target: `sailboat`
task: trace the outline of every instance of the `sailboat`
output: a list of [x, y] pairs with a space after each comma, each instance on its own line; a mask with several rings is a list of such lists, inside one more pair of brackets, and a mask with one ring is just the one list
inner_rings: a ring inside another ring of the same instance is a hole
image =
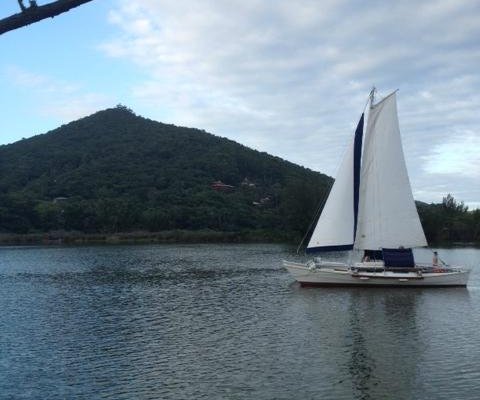
[[[428, 246], [418, 215], [410, 185], [402, 147], [397, 111], [396, 91], [375, 103], [375, 87], [370, 94], [368, 120], [364, 134], [364, 112], [360, 118], [354, 136], [339, 168], [338, 173], [306, 249], [307, 253], [317, 252], [344, 251], [350, 252], [350, 262], [329, 261], [318, 257], [305, 263], [283, 261], [284, 266], [302, 286], [379, 286], [428, 287], [466, 286], [470, 270], [465, 268], [443, 265], [422, 264], [415, 262], [412, 248]], [[353, 262], [352, 257], [353, 250], [363, 251], [362, 262]]]

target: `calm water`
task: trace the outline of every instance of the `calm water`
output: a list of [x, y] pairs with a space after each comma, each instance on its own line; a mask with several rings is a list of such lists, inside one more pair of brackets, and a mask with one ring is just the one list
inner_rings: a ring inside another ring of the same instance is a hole
[[[281, 266], [282, 258], [295, 259], [290, 248], [274, 245], [151, 245], [132, 246], [0, 248], [0, 399], [431, 399], [478, 399], [480, 384], [480, 249], [440, 250], [440, 256], [448, 262], [473, 266], [469, 289], [301, 289]], [[431, 260], [430, 252], [420, 251], [417, 258]]]

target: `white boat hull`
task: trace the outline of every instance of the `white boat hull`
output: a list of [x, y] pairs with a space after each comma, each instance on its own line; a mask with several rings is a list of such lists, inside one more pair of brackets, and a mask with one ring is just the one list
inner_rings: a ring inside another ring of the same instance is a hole
[[347, 264], [337, 263], [326, 263], [319, 268], [313, 265], [284, 261], [283, 264], [296, 280], [303, 286], [356, 286], [423, 287], [466, 287], [470, 271], [462, 269], [451, 269], [447, 271], [441, 270], [432, 270], [432, 272], [397, 272], [382, 269], [365, 271], [358, 271], [350, 268]]

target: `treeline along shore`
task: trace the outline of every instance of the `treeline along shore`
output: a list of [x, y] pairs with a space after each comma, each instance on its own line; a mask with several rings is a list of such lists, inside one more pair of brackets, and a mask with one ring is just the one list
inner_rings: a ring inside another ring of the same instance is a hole
[[[177, 242], [284, 242], [297, 243], [308, 229], [333, 181], [330, 177], [200, 130], [164, 124], [138, 116], [125, 106], [119, 105], [62, 126], [52, 131], [0, 147], [0, 244], [58, 243]], [[416, 203], [429, 243], [480, 242], [480, 210], [471, 211], [448, 194], [440, 204]]]

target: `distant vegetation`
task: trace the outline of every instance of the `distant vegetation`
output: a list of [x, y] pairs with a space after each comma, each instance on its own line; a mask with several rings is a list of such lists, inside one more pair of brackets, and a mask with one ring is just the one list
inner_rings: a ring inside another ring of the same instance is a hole
[[463, 243], [472, 242], [480, 243], [480, 209], [469, 211], [463, 202], [457, 202], [449, 193], [440, 204], [429, 204], [417, 202], [417, 207], [426, 236], [430, 243]]
[[[298, 241], [307, 229], [319, 204], [330, 188], [332, 179], [324, 175], [200, 130], [163, 124], [137, 116], [127, 107], [120, 105], [63, 126], [48, 133], [0, 147], [0, 233], [5, 237], [13, 233], [27, 235], [34, 240], [49, 231], [52, 237], [78, 238], [86, 234], [93, 238], [114, 237], [164, 241], [278, 240]], [[427, 237], [430, 242], [480, 241], [480, 211], [469, 212], [464, 205], [447, 196], [442, 204], [417, 203]]]
[[[249, 231], [269, 232], [266, 236], [298, 238], [310, 221], [319, 202], [331, 185], [331, 178], [267, 154], [252, 150], [230, 140], [212, 135], [200, 130], [167, 125], [137, 116], [125, 106], [120, 105], [115, 108], [102, 111], [44, 134], [0, 147], [0, 233], [32, 233], [58, 231], [74, 231], [86, 233], [110, 233], [140, 231], [205, 230], [230, 232]], [[226, 190], [212, 188], [212, 184], [219, 181], [233, 187]]]

